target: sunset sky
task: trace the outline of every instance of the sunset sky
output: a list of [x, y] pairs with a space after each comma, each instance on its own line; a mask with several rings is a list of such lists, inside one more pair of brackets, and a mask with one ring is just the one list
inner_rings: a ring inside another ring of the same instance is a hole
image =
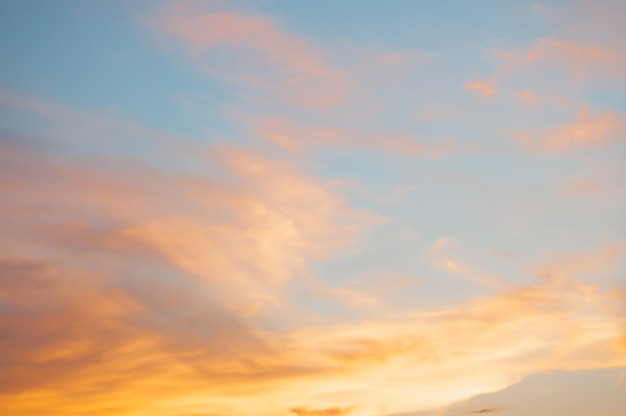
[[12, 416], [625, 416], [626, 409], [626, 1], [466, 0], [0, 0], [0, 314], [0, 415]]

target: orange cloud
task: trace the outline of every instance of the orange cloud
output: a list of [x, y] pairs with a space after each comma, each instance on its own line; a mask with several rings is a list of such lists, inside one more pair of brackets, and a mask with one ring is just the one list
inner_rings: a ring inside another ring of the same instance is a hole
[[509, 409], [506, 407], [496, 407], [494, 408], [482, 408], [480, 409], [463, 412], [463, 414], [482, 414], [495, 413], [505, 411]]
[[517, 139], [527, 148], [533, 151], [550, 154], [563, 153], [586, 148], [603, 146], [622, 138], [620, 133], [624, 131], [624, 122], [618, 114], [610, 112], [595, 114], [587, 110], [578, 113], [572, 121], [559, 126], [541, 131], [525, 131], [517, 133]]
[[527, 90], [522, 90], [516, 93], [516, 98], [521, 102], [525, 104], [530, 106], [535, 107], [543, 106], [548, 104], [552, 105], [556, 105], [563, 108], [578, 109], [580, 108], [580, 104], [573, 99], [557, 96], [541, 96], [531, 91]]
[[[212, 156], [212, 166], [223, 165], [233, 183], [227, 185], [205, 177], [178, 175], [110, 160], [105, 163], [75, 163], [55, 152], [41, 153], [35, 140], [30, 144], [4, 137], [0, 143], [1, 188], [11, 202], [1, 207], [0, 305], [7, 311], [0, 320], [0, 329], [7, 337], [0, 342], [2, 372], [11, 375], [0, 382], [0, 394], [10, 398], [0, 404], [0, 413], [38, 414], [45, 408], [48, 414], [129, 414], [138, 409], [155, 408], [154, 414], [182, 413], [186, 394], [202, 392], [213, 398], [249, 389], [240, 380], [257, 378], [264, 383], [303, 372], [295, 363], [284, 365], [248, 327], [245, 321], [283, 307], [282, 289], [288, 280], [308, 275], [308, 262], [327, 257], [351, 242], [372, 216], [354, 213], [321, 182], [298, 171], [292, 165], [224, 147]], [[229, 413], [232, 406], [215, 403], [208, 407]], [[252, 362], [239, 361], [240, 354]]]
[[[227, 148], [213, 153], [212, 165], [222, 164], [230, 182], [172, 174], [120, 163], [73, 163], [61, 156], [5, 141], [2, 147], [2, 189], [12, 200], [1, 208], [3, 258], [1, 264], [0, 301], [7, 312], [0, 318], [0, 330], [10, 336], [0, 341], [2, 372], [9, 375], [0, 385], [3, 413], [27, 415], [133, 414], [141, 411], [160, 416], [213, 412], [219, 414], [248, 415], [329, 414], [347, 414], [352, 416], [425, 410], [507, 386], [526, 374], [560, 368], [590, 368], [626, 364], [622, 345], [623, 323], [611, 305], [622, 300], [612, 292], [572, 281], [582, 273], [605, 273], [607, 264], [621, 259], [625, 250], [611, 246], [596, 253], [542, 266], [537, 273], [551, 278], [441, 310], [414, 310], [393, 316], [314, 325], [303, 319], [273, 330], [257, 324], [267, 314], [301, 316], [285, 284], [308, 273], [309, 263], [353, 242], [367, 216], [361, 218], [317, 180], [294, 170], [293, 165]], [[332, 293], [341, 301], [362, 303], [361, 294], [338, 289]], [[433, 249], [436, 254], [445, 255], [451, 244], [442, 239]], [[480, 271], [465, 269], [467, 275]]]
[[336, 408], [319, 409], [313, 410], [309, 408], [296, 408], [290, 409], [292, 413], [298, 416], [344, 416], [350, 414], [354, 408], [354, 406], [350, 407], [344, 408]]
[[[617, 295], [563, 279], [547, 280], [441, 310], [412, 311], [400, 316], [270, 331], [251, 328], [211, 299], [202, 284], [182, 284], [180, 273], [174, 282], [145, 277], [138, 281], [129, 275], [111, 281], [110, 269], [95, 277], [93, 265], [83, 264], [91, 274], [70, 274], [57, 266], [47, 271], [40, 262], [3, 262], [3, 305], [8, 301], [12, 311], [1, 320], [3, 332], [14, 328], [9, 344], [1, 345], [13, 377], [5, 379], [1, 409], [9, 414], [36, 415], [44, 410], [49, 415], [107, 414], [131, 415], [140, 410], [161, 416], [200, 413], [208, 409], [219, 414], [246, 415], [366, 415], [425, 410], [505, 387], [527, 374], [559, 368], [571, 369], [626, 365], [626, 357], [620, 347], [621, 321], [611, 313], [610, 304], [620, 301]], [[128, 269], [128, 262], [119, 272]]]
[[[376, 219], [374, 215], [356, 214], [318, 180], [296, 171], [292, 165], [253, 155], [248, 152], [225, 149], [217, 152], [214, 164], [222, 163], [241, 184], [228, 188], [205, 178], [184, 177], [178, 178], [148, 169], [121, 165], [113, 172], [96, 167], [73, 166], [12, 146], [5, 146], [0, 156], [4, 162], [3, 183], [15, 202], [1, 210], [4, 216], [13, 220], [5, 225], [20, 233], [20, 227], [36, 231], [52, 241], [72, 246], [140, 255], [160, 256], [171, 265], [221, 288], [222, 294], [231, 293], [233, 305], [254, 312], [262, 302], [280, 303], [275, 297], [275, 289], [298, 273], [305, 273], [307, 261], [329, 256], [337, 249], [352, 242], [362, 226]], [[65, 208], [68, 198], [74, 205]], [[50, 206], [46, 211], [40, 206]]]
[[524, 102], [531, 105], [535, 105], [539, 103], [539, 98], [531, 92], [526, 90], [525, 90], [518, 93], [518, 98]]
[[498, 91], [496, 85], [495, 80], [491, 79], [490, 80], [474, 81], [469, 82], [464, 85], [466, 89], [471, 92], [475, 92], [479, 98], [486, 98], [495, 95]]

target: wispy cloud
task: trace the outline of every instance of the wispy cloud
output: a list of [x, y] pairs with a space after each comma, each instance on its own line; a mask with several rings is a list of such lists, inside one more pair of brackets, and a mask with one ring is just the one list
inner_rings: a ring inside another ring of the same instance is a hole
[[478, 97], [482, 98], [486, 98], [490, 96], [495, 95], [498, 91], [494, 80], [481, 80], [479, 81], [471, 81], [466, 83], [465, 88], [471, 92], [475, 92]]
[[503, 71], [513, 71], [532, 67], [541, 70], [565, 71], [575, 83], [584, 83], [592, 80], [598, 82], [607, 77], [614, 79], [622, 80], [623, 71], [626, 67], [626, 52], [583, 44], [554, 39], [542, 39], [529, 45], [526, 50], [509, 52], [498, 52], [494, 54], [501, 61], [499, 65]]
[[626, 125], [622, 119], [622, 115], [611, 112], [596, 114], [586, 111], [581, 111], [572, 120], [556, 127], [540, 131], [525, 131], [516, 133], [518, 140], [527, 148], [533, 151], [550, 154], [555, 154], [574, 151], [586, 148], [604, 146], [622, 139], [622, 134]]
[[463, 414], [485, 414], [501, 412], [508, 410], [508, 408], [504, 407], [495, 407], [491, 408], [485, 408], [474, 410], [463, 412]]
[[179, 39], [189, 48], [200, 64], [209, 74], [243, 86], [270, 91], [307, 108], [329, 108], [338, 104], [351, 90], [349, 78], [329, 62], [328, 55], [323, 49], [304, 38], [291, 33], [281, 27], [275, 19], [249, 9], [232, 7], [218, 2], [183, 1], [170, 4], [163, 8], [152, 24], [158, 30]]
[[355, 407], [339, 408], [333, 407], [335, 408], [319, 409], [301, 408], [297, 408], [289, 409], [292, 413], [298, 416], [342, 416], [350, 414]]
[[306, 149], [346, 147], [384, 151], [393, 154], [434, 158], [473, 151], [475, 146], [454, 138], [433, 140], [423, 139], [407, 133], [390, 131], [370, 132], [331, 126], [306, 126], [284, 118], [257, 118], [252, 121], [253, 133], [281, 146], [300, 152]]

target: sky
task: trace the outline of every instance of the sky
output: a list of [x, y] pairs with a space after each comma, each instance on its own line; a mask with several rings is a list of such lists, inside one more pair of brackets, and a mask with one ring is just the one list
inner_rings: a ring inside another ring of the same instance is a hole
[[626, 33], [626, 3], [618, 0], [336, 1], [268, 0], [1, 0], [0, 7], [0, 332], [0, 414], [11, 416], [441, 416], [492, 414], [506, 416], [623, 416], [626, 405]]

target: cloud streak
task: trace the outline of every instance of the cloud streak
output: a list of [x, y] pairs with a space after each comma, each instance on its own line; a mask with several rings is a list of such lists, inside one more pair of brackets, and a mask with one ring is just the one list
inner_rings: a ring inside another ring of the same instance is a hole
[[588, 111], [581, 111], [572, 120], [556, 127], [540, 131], [526, 131], [517, 133], [518, 140], [527, 148], [533, 151], [549, 154], [564, 153], [586, 148], [604, 146], [616, 141], [622, 140], [625, 124], [621, 116], [613, 112], [593, 114]]
[[157, 30], [181, 40], [199, 60], [200, 64], [208, 73], [233, 83], [277, 93], [291, 102], [306, 108], [320, 109], [331, 108], [339, 104], [349, 92], [351, 87], [348, 78], [328, 61], [328, 54], [304, 38], [292, 34], [283, 29], [275, 19], [253, 11], [235, 8], [215, 2], [184, 1], [173, 3], [163, 8], [152, 24]]
[[502, 412], [508, 410], [508, 408], [504, 407], [497, 407], [493, 408], [485, 408], [464, 412], [462, 413], [464, 414], [484, 414]]

